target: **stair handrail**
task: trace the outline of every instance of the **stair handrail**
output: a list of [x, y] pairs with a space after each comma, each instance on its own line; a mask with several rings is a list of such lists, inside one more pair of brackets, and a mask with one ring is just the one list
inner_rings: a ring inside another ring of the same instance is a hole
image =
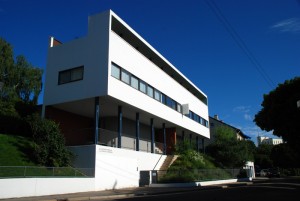
[[152, 170], [155, 170], [156, 167], [160, 161], [163, 155], [164, 154], [161, 154], [159, 159]]

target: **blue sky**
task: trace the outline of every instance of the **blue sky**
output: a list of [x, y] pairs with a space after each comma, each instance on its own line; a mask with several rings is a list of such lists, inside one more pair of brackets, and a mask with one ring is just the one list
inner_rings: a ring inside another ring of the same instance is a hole
[[[245, 0], [241, 1], [231, 0], [138, 0], [74, 0], [70, 1], [54, 0], [0, 0], [0, 35], [13, 46], [15, 55], [24, 55], [33, 65], [44, 69], [46, 65], [48, 41], [49, 36], [53, 36], [64, 42], [86, 35], [89, 15], [111, 9], [133, 28], [138, 33], [203, 91], [208, 95], [210, 117], [218, 113], [220, 119], [227, 123], [239, 128], [256, 142], [257, 134], [271, 135], [260, 130], [253, 122], [254, 115], [260, 110], [264, 94], [275, 88], [278, 84], [300, 75], [300, 0]], [[42, 104], [42, 95], [38, 101]], [[219, 10], [222, 14], [216, 15]]]

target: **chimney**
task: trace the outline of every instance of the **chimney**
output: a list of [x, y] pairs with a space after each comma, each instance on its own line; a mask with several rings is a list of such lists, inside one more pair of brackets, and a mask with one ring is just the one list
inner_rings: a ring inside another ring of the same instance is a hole
[[219, 120], [219, 119], [218, 115], [214, 115], [214, 119]]

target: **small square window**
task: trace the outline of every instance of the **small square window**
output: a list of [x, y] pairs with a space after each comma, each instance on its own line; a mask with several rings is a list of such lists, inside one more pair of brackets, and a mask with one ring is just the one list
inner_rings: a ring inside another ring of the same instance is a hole
[[146, 83], [140, 80], [139, 85], [139, 90], [144, 93], [146, 93]]
[[111, 66], [111, 75], [116, 78], [120, 80], [120, 73], [121, 71], [119, 67], [113, 64]]
[[152, 87], [148, 85], [147, 90], [147, 95], [153, 98], [153, 93], [154, 91], [153, 87]]
[[155, 89], [154, 92], [154, 98], [159, 101], [161, 101], [161, 92]]
[[129, 84], [130, 82], [130, 74], [126, 71], [122, 69], [121, 74], [121, 80], [126, 83]]
[[139, 82], [138, 78], [137, 78], [133, 76], [131, 76], [131, 86], [136, 89], [138, 90], [139, 88]]

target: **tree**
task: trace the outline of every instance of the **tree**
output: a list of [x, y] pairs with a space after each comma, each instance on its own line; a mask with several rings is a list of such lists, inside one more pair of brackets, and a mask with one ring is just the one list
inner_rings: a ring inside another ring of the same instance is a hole
[[299, 145], [300, 143], [300, 111], [297, 107], [297, 101], [300, 100], [300, 77], [296, 77], [290, 80], [286, 80], [283, 84], [279, 84], [277, 88], [273, 90], [268, 94], [264, 94], [264, 99], [261, 105], [262, 109], [255, 115], [254, 122], [263, 130], [269, 131], [273, 131], [274, 135], [281, 137], [295, 150], [299, 153], [300, 151]]
[[271, 153], [271, 158], [273, 162], [274, 166], [283, 168], [287, 168], [300, 167], [300, 162], [297, 157], [298, 157], [296, 152], [294, 150], [290, 149], [292, 148], [285, 143], [284, 144], [280, 144], [273, 147]]
[[14, 64], [13, 55], [13, 50], [10, 44], [5, 41], [4, 39], [0, 38], [0, 84], [1, 84], [0, 88], [1, 98], [5, 97], [5, 93], [4, 93], [6, 90], [5, 91], [6, 85], [4, 84], [8, 82], [8, 71], [9, 73], [12, 69]]
[[215, 140], [212, 144], [208, 145], [207, 149], [207, 154], [208, 154], [214, 158], [221, 166], [228, 168], [236, 167], [240, 167], [244, 165], [246, 161], [250, 161], [254, 159], [254, 155], [255, 147], [254, 143], [251, 141], [246, 141], [242, 140], [242, 141], [237, 140], [236, 135], [233, 130], [227, 127], [221, 126], [216, 129], [216, 133]]
[[69, 165], [72, 155], [70, 151], [65, 147], [65, 140], [63, 136], [60, 132], [59, 126], [54, 121], [46, 119], [42, 119], [39, 115], [32, 115], [27, 118], [29, 124], [33, 135], [34, 147], [34, 152], [33, 154], [39, 164], [52, 167], [61, 166], [65, 166]]
[[264, 169], [269, 168], [273, 166], [273, 162], [271, 158], [271, 154], [273, 146], [268, 144], [262, 144], [257, 147], [255, 155], [255, 164], [261, 168], [262, 169]]
[[37, 104], [38, 97], [41, 91], [42, 87], [42, 73], [43, 73], [42, 69], [33, 67], [29, 62], [27, 62], [25, 57], [21, 55], [16, 57], [16, 61], [13, 60], [13, 51], [11, 45], [4, 40], [0, 38], [0, 81], [2, 86], [1, 89], [1, 100], [12, 102], [16, 102], [21, 101], [25, 103]]

